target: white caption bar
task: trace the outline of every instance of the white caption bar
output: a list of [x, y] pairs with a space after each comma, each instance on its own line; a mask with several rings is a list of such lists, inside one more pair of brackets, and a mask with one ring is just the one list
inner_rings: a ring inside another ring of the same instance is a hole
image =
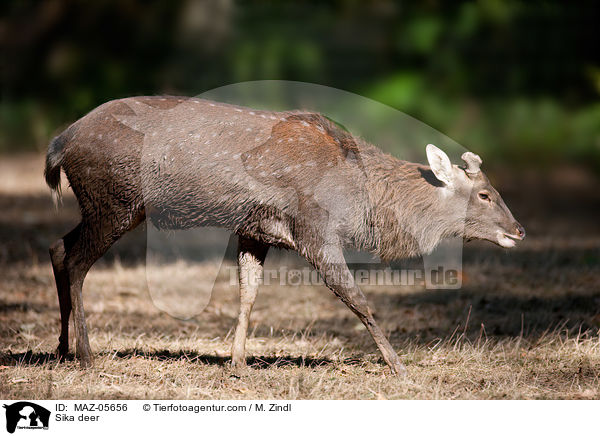
[[80, 400], [58, 401], [0, 400], [5, 407], [0, 415], [1, 434], [27, 435], [32, 434], [39, 436], [54, 434], [81, 436], [90, 432], [113, 432], [117, 434], [134, 431], [136, 435], [145, 434], [168, 435], [175, 431], [191, 431], [196, 435], [208, 431], [231, 433], [275, 429], [286, 434], [304, 434], [308, 431], [324, 434], [416, 434], [504, 435], [509, 434], [586, 434], [590, 430], [596, 433], [598, 403], [593, 401], [343, 401], [200, 401], [154, 400], [92, 401]]

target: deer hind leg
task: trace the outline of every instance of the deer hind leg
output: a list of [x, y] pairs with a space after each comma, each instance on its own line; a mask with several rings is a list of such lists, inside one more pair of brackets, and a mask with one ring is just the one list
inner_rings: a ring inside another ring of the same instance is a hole
[[76, 341], [76, 354], [83, 368], [92, 366], [92, 358], [84, 312], [82, 294], [82, 288], [85, 277], [91, 267], [108, 249], [117, 240], [125, 233], [139, 224], [144, 219], [142, 214], [136, 220], [115, 219], [110, 222], [99, 222], [95, 220], [84, 220], [74, 229], [64, 237], [53, 244], [50, 249], [58, 295], [61, 314], [61, 335], [59, 339], [58, 353], [59, 357], [64, 357], [68, 352], [68, 327], [70, 313], [73, 312], [73, 317]]
[[[390, 368], [393, 374], [406, 375], [406, 369], [381, 329], [376, 322], [368, 305], [367, 300], [361, 290], [355, 283], [353, 277], [346, 264], [341, 246], [334, 244], [328, 244], [315, 251], [316, 255], [306, 257], [320, 273], [325, 283], [358, 317], [365, 326], [382, 354], [384, 360]], [[307, 254], [314, 251], [306, 250]]]
[[88, 246], [92, 245], [90, 239], [90, 231], [88, 227], [82, 223], [78, 237], [72, 246], [66, 251], [65, 262], [69, 286], [69, 295], [72, 309], [76, 342], [76, 355], [79, 359], [82, 368], [90, 367], [93, 362], [88, 336], [83, 305], [82, 290], [83, 282], [88, 271], [101, 254], [97, 254], [99, 250], [88, 250]]
[[239, 284], [240, 294], [240, 308], [232, 348], [232, 366], [237, 367], [242, 367], [246, 365], [245, 350], [245, 346], [250, 314], [258, 292], [259, 281], [262, 275], [264, 262], [268, 250], [268, 246], [257, 241], [240, 237], [238, 245]]
[[65, 265], [65, 246], [68, 248], [72, 247], [73, 241], [77, 239], [81, 226], [80, 224], [63, 237], [52, 244], [49, 249], [57, 289], [61, 319], [61, 331], [59, 339], [59, 344], [56, 353], [58, 359], [62, 360], [67, 356], [69, 348], [69, 344], [68, 340], [69, 320], [71, 312], [71, 303], [69, 279], [68, 272]]

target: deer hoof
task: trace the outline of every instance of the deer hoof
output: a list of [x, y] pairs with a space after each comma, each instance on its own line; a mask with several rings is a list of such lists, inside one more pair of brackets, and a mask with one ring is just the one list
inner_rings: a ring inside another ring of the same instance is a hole
[[67, 359], [68, 355], [68, 345], [64, 346], [66, 345], [60, 343], [55, 352], [55, 356], [56, 358], [59, 362], [63, 362]]
[[400, 377], [406, 377], [408, 374], [407, 367], [406, 369], [405, 365], [399, 362], [397, 362], [392, 365], [390, 365], [390, 368], [393, 375]]
[[245, 358], [232, 358], [231, 362], [231, 366], [234, 368], [244, 368], [247, 366]]
[[80, 364], [80, 368], [83, 369], [91, 368], [93, 365], [93, 358], [91, 353], [89, 350], [85, 352], [78, 352], [77, 355], [78, 359], [79, 357]]
[[80, 359], [80, 368], [83, 370], [91, 368], [93, 365], [93, 358], [92, 360], [89, 356], [88, 358], [84, 358]]

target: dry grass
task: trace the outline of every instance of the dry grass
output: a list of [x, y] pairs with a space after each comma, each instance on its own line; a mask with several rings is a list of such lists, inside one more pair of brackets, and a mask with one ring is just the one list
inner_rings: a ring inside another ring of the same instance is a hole
[[[600, 288], [598, 284], [600, 232], [597, 227], [598, 183], [585, 191], [575, 181], [576, 192], [586, 200], [585, 207], [572, 192], [536, 191], [536, 200], [504, 183], [509, 203], [531, 232], [528, 241], [515, 251], [509, 253], [485, 244], [474, 245], [465, 251], [465, 287], [458, 291], [430, 291], [418, 288], [364, 287], [382, 325], [406, 362], [410, 374], [405, 380], [391, 376], [361, 324], [327, 289], [317, 286], [266, 286], [261, 289], [251, 321], [248, 349], [250, 368], [233, 373], [227, 364], [237, 305], [237, 289], [229, 285], [229, 277], [221, 271], [211, 301], [202, 313], [187, 321], [175, 319], [157, 309], [150, 297], [143, 265], [143, 229], [126, 238], [88, 274], [84, 292], [91, 344], [97, 360], [93, 369], [81, 372], [74, 360], [59, 364], [51, 357], [59, 334], [58, 307], [51, 269], [46, 255], [47, 245], [77, 222], [76, 203], [67, 195], [64, 207], [56, 213], [41, 179], [41, 156], [4, 157], [0, 166], [0, 369], [0, 398], [40, 398], [357, 399], [419, 399], [564, 398], [600, 399]], [[176, 278], [171, 266], [154, 272], [156, 280]], [[214, 265], [185, 266], [190, 277]], [[268, 267], [297, 259], [269, 257]], [[185, 307], [187, 299], [174, 307]], [[552, 210], [564, 211], [553, 217]]]

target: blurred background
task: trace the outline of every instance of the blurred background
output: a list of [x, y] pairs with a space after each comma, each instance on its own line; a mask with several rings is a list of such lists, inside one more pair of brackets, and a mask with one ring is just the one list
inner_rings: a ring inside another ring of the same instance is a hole
[[243, 81], [273, 79], [304, 81], [335, 87], [380, 101], [415, 117], [447, 135], [469, 149], [484, 155], [486, 164], [544, 168], [574, 164], [596, 172], [600, 170], [600, 66], [598, 29], [600, 5], [593, 1], [570, 2], [485, 0], [472, 2], [332, 1], [244, 1], [222, 0], [151, 1], [4, 0], [0, 5], [1, 84], [0, 125], [0, 152], [44, 150], [51, 136], [96, 106], [108, 100], [131, 95], [165, 93], [195, 95], [223, 85]]

